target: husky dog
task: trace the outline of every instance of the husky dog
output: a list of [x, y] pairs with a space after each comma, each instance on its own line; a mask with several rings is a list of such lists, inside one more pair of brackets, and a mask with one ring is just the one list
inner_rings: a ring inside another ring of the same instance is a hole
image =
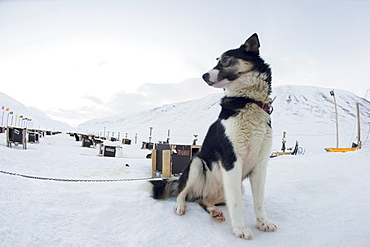
[[216, 206], [225, 203], [229, 210], [233, 232], [237, 237], [245, 239], [253, 239], [253, 232], [245, 225], [242, 210], [242, 197], [243, 191], [242, 181], [249, 176], [254, 203], [254, 210], [258, 229], [268, 232], [277, 230], [277, 226], [266, 218], [264, 203], [264, 191], [267, 165], [271, 148], [272, 132], [270, 118], [271, 108], [271, 101], [269, 97], [271, 90], [271, 72], [270, 68], [259, 55], [260, 44], [257, 34], [253, 34], [246, 42], [237, 49], [230, 50], [224, 53], [219, 57], [217, 66], [202, 76], [204, 80], [210, 86], [224, 89], [225, 96], [221, 101], [221, 111], [218, 118], [210, 127], [204, 140], [201, 150], [192, 160], [179, 179], [155, 180], [150, 181], [153, 186], [152, 196], [156, 199], [163, 199], [173, 196], [177, 196], [174, 212], [178, 215], [184, 215], [186, 210], [185, 201], [197, 201], [210, 215], [216, 222], [225, 222], [225, 214]]

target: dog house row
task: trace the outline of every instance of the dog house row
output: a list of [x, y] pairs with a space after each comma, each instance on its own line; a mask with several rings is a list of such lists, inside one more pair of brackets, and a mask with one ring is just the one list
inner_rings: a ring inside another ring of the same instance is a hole
[[45, 132], [44, 131], [31, 129], [27, 130], [26, 128], [20, 127], [16, 127], [8, 126], [6, 129], [6, 145], [11, 148], [13, 144], [16, 145], [22, 144], [23, 148], [23, 149], [27, 149], [27, 140], [31, 143], [38, 143], [41, 137]]

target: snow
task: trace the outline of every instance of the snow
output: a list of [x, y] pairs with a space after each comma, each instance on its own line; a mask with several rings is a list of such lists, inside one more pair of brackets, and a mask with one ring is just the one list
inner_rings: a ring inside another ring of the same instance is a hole
[[[270, 159], [266, 188], [266, 208], [269, 218], [279, 226], [278, 231], [274, 233], [263, 233], [254, 228], [252, 201], [248, 180], [244, 182], [247, 191], [243, 197], [245, 222], [254, 231], [255, 239], [246, 243], [241, 239], [234, 237], [231, 231], [230, 220], [223, 223], [215, 223], [197, 203], [188, 203], [188, 211], [183, 217], [173, 214], [174, 198], [162, 201], [153, 200], [146, 191], [141, 188], [145, 181], [109, 182], [62, 182], [38, 180], [1, 174], [0, 197], [0, 238], [1, 246], [231, 246], [269, 246], [368, 246], [370, 239], [368, 224], [370, 217], [370, 182], [368, 178], [370, 151], [368, 147], [352, 153], [326, 153], [298, 156], [287, 156]], [[22, 150], [19, 146], [11, 149], [5, 147], [4, 134], [0, 134], [1, 170], [30, 175], [57, 178], [100, 179], [145, 178], [151, 175], [151, 161], [144, 156], [149, 152], [136, 145], [123, 147], [124, 158], [99, 157], [97, 148], [86, 148], [67, 134], [43, 137], [39, 144], [30, 144], [27, 150]], [[228, 217], [227, 209], [223, 206], [224, 211]]]
[[[243, 197], [245, 222], [255, 234], [255, 239], [251, 241], [239, 239], [232, 234], [230, 221], [216, 224], [197, 203], [189, 203], [187, 212], [183, 217], [173, 214], [174, 198], [161, 201], [152, 199], [147, 191], [143, 190], [144, 181], [95, 182], [63, 182], [38, 180], [9, 175], [0, 173], [0, 246], [246, 246], [326, 246], [368, 246], [370, 242], [370, 233], [367, 226], [370, 218], [370, 181], [367, 175], [370, 171], [369, 161], [370, 150], [367, 145], [364, 149], [350, 153], [319, 153], [300, 156], [287, 156], [270, 159], [266, 187], [266, 208], [269, 218], [278, 225], [278, 232], [266, 233], [255, 229], [251, 194], [248, 181], [243, 181], [247, 191]], [[97, 148], [85, 148], [70, 135], [62, 134], [42, 138], [38, 144], [29, 144], [27, 150], [22, 150], [20, 146], [10, 149], [5, 146], [5, 135], [0, 133], [0, 170], [29, 175], [55, 178], [98, 179], [148, 178], [151, 173], [151, 160], [145, 158], [148, 150], [141, 150], [139, 144], [123, 147], [124, 158], [99, 157]], [[227, 207], [221, 206], [225, 213], [228, 218]]]
[[[285, 86], [273, 88], [274, 111], [272, 115], [274, 132], [273, 149], [280, 149], [282, 132], [287, 130], [287, 146], [292, 147], [296, 139], [307, 152], [303, 156], [284, 156], [270, 159], [268, 169], [265, 202], [268, 216], [278, 227], [277, 232], [267, 233], [256, 230], [249, 181], [243, 181], [246, 191], [243, 197], [244, 219], [255, 235], [255, 239], [250, 241], [239, 239], [232, 234], [227, 207], [221, 206], [227, 218], [225, 223], [217, 223], [196, 203], [188, 203], [186, 215], [178, 216], [173, 213], [175, 198], [159, 201], [153, 199], [145, 188], [146, 180], [109, 182], [64, 182], [33, 179], [0, 173], [0, 246], [192, 246], [370, 246], [370, 231], [367, 226], [370, 219], [370, 168], [369, 164], [370, 150], [369, 139], [370, 113], [370, 103], [348, 92], [336, 90], [339, 114], [340, 146], [347, 147], [356, 139], [354, 110], [355, 102], [360, 102], [363, 149], [347, 153], [325, 153], [324, 148], [335, 145], [335, 118], [330, 90], [324, 88]], [[102, 132], [104, 127], [110, 132], [121, 133], [121, 139], [127, 131], [130, 139], [138, 132], [138, 144], [122, 145], [123, 158], [99, 157], [97, 148], [86, 148], [66, 133], [42, 137], [40, 143], [28, 144], [27, 150], [22, 150], [21, 146], [8, 149], [5, 144], [5, 134], [0, 134], [0, 170], [39, 177], [74, 179], [116, 179], [147, 178], [151, 176], [151, 160], [144, 158], [150, 151], [141, 149], [141, 141], [148, 141], [149, 126], [154, 126], [153, 141], [164, 140], [167, 136], [167, 129], [171, 128], [171, 143], [191, 143], [194, 134], [199, 134], [199, 145], [209, 125], [218, 115], [221, 93], [207, 96], [198, 100], [172, 104], [139, 113], [89, 121], [79, 127], [80, 133]], [[47, 126], [53, 123], [44, 118], [39, 124]], [[14, 110], [13, 101], [7, 100], [6, 105]], [[5, 101], [0, 94], [0, 100]]]

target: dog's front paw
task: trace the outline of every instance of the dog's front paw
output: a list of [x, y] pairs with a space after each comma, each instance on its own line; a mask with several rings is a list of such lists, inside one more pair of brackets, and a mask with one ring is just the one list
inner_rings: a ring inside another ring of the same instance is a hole
[[174, 209], [174, 213], [178, 215], [184, 215], [186, 210], [186, 205], [184, 204], [176, 203]]
[[254, 237], [254, 235], [251, 230], [247, 227], [233, 227], [233, 232], [237, 237], [248, 240], [252, 240]]
[[277, 226], [272, 222], [268, 220], [265, 220], [257, 219], [257, 224], [256, 228], [257, 228], [262, 231], [267, 232], [273, 232], [277, 230]]

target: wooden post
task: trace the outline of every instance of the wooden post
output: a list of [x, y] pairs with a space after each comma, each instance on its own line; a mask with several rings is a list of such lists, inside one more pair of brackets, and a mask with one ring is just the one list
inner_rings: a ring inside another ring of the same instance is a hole
[[27, 129], [25, 128], [22, 132], [22, 136], [23, 142], [22, 140], [23, 144], [22, 142], [23, 146], [23, 149], [26, 150], [27, 148]]
[[162, 150], [162, 177], [170, 177], [172, 173], [171, 164], [171, 154], [172, 150]]
[[6, 144], [8, 148], [11, 148], [11, 145], [9, 137], [9, 133], [10, 131], [9, 126], [7, 126], [6, 133]]
[[360, 120], [360, 114], [359, 107], [359, 103], [356, 103], [357, 117], [357, 128], [358, 132], [357, 137], [357, 143], [358, 147], [356, 148], [360, 149], [362, 148], [362, 144], [360, 136], [361, 136]]
[[151, 155], [152, 163], [152, 178], [155, 178], [156, 176], [155, 172], [157, 169], [157, 163], [156, 165], [157, 159], [157, 150], [153, 149], [152, 152], [152, 157]]

